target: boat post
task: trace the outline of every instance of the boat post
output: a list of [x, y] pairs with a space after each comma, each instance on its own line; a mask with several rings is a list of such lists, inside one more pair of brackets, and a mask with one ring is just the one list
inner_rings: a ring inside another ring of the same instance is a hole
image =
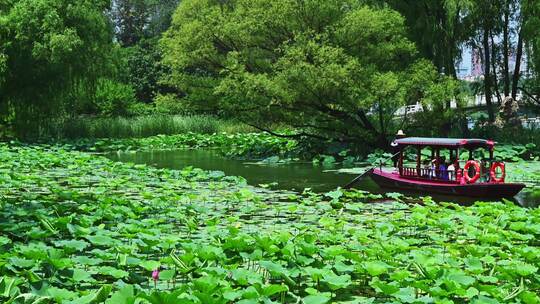
[[417, 157], [416, 162], [417, 162], [416, 166], [417, 172], [417, 176], [421, 177], [419, 176], [423, 175], [421, 173], [421, 152], [422, 148], [420, 145], [417, 149]]
[[403, 168], [404, 156], [403, 149], [400, 149], [399, 153], [399, 157], [398, 166], [399, 173], [402, 177], [403, 173]]
[[435, 175], [436, 177], [440, 177], [440, 148], [436, 147], [435, 150], [436, 157], [435, 160]]
[[460, 158], [460, 147], [456, 148], [456, 154], [454, 168], [455, 166], [455, 174], [456, 180], [459, 184], [461, 182], [462, 176], [462, 169], [461, 169], [459, 164]]

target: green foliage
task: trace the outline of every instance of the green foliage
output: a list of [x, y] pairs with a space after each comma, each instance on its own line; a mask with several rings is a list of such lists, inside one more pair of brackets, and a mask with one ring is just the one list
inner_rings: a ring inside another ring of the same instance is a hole
[[136, 45], [142, 40], [159, 36], [163, 32], [169, 27], [172, 14], [177, 5], [180, 0], [112, 0], [112, 4], [111, 15], [115, 30], [116, 37], [123, 46], [132, 46]]
[[88, 91], [92, 91], [92, 82], [108, 70], [112, 43], [112, 39], [108, 21], [104, 13], [107, 7], [107, 1], [97, 0], [81, 1], [59, 0], [24, 0], [20, 1], [3, 1], [0, 5], [0, 80], [0, 113], [4, 122], [14, 123], [19, 135], [36, 135], [39, 131], [37, 127], [42, 119], [60, 116], [66, 109], [72, 108], [77, 102], [75, 88], [79, 83], [86, 83]]
[[100, 79], [97, 86], [94, 100], [98, 113], [104, 116], [126, 116], [130, 107], [136, 102], [135, 91], [130, 85], [123, 84], [113, 80], [105, 79]]
[[242, 157], [250, 159], [274, 156], [279, 156], [283, 158], [287, 158], [291, 156], [296, 156], [301, 152], [301, 148], [296, 141], [276, 137], [263, 133], [238, 133], [234, 134], [222, 133], [218, 133], [208, 134], [185, 132], [186, 133], [166, 136], [167, 135], [161, 135], [143, 138], [115, 139], [108, 138], [98, 139], [82, 139], [65, 143], [65, 148], [96, 152], [137, 151], [168, 150], [173, 150], [189, 148], [209, 148], [220, 149], [225, 155], [236, 157]]
[[160, 63], [162, 55], [159, 49], [158, 40], [154, 38], [140, 41], [137, 45], [124, 49], [124, 53], [126, 69], [124, 78], [134, 89], [138, 100], [147, 103], [151, 102], [159, 92], [166, 91], [166, 87], [160, 84], [160, 80], [165, 78], [168, 74], [167, 69]]
[[[225, 132], [230, 133], [243, 133], [252, 132], [253, 129], [240, 123], [233, 121], [225, 120], [210, 116], [197, 115], [189, 116], [178, 116], [155, 114], [131, 117], [112, 117], [108, 118], [102, 117], [86, 117], [82, 116], [64, 120], [55, 124], [51, 124], [46, 132], [49, 137], [63, 139], [94, 138], [138, 138], [159, 135], [168, 135], [189, 133], [208, 134]], [[151, 110], [145, 109], [141, 110], [154, 112], [153, 107]], [[141, 105], [141, 103], [136, 103], [135, 105]], [[133, 110], [133, 106], [129, 110]]]
[[523, 160], [531, 160], [535, 157], [539, 156], [538, 149], [536, 145], [531, 143], [524, 145], [515, 144], [509, 145], [501, 145], [497, 146], [495, 155], [496, 159], [504, 161], [510, 161], [517, 162]]
[[[415, 71], [415, 45], [407, 39], [403, 18], [396, 12], [386, 8], [379, 9], [368, 7], [356, 1], [330, 1], [312, 0], [305, 2], [283, 1], [232, 1], [222, 5], [217, 1], [182, 1], [174, 16], [172, 26], [163, 38], [164, 62], [173, 69], [168, 82], [186, 93], [185, 102], [191, 109], [221, 111], [264, 128], [275, 122], [284, 123], [299, 131], [295, 135], [352, 142], [386, 142], [386, 136], [393, 132], [391, 115], [399, 106], [420, 100], [406, 93], [411, 90], [408, 80]], [[416, 86], [422, 92], [431, 90], [432, 80], [422, 87]], [[427, 62], [420, 62], [430, 70], [435, 68]], [[373, 108], [379, 115], [366, 115]]]
[[467, 11], [469, 4], [469, 0], [423, 0], [411, 1], [387, 0], [383, 1], [402, 14], [405, 18], [405, 22], [408, 28], [409, 35], [415, 43], [422, 57], [426, 58], [433, 62], [439, 72], [444, 72], [452, 77], [456, 77], [456, 62], [461, 56], [461, 45], [468, 39], [470, 32], [462, 17]]
[[[385, 196], [339, 190], [323, 195], [308, 192], [289, 196], [247, 186], [241, 178], [227, 177], [188, 167], [181, 171], [112, 162], [102, 157], [78, 152], [67, 152], [59, 147], [25, 147], [0, 145], [0, 197], [0, 301], [7, 303], [176, 303], [454, 303], [538, 303], [540, 288], [539, 267], [540, 209], [527, 209], [508, 203], [480, 202], [470, 207], [444, 203], [436, 204], [427, 197], [419, 204], [404, 204], [401, 197], [392, 193]], [[154, 282], [150, 276], [157, 266], [161, 274]], [[384, 204], [372, 203], [383, 198]]]
[[529, 50], [528, 54], [528, 62], [531, 68], [533, 75], [528, 79], [526, 81], [524, 85], [528, 90], [527, 95], [536, 95], [536, 103], [539, 103], [538, 95], [540, 92], [540, 37], [539, 33], [540, 25], [540, 1], [534, 0], [526, 0], [521, 2], [523, 3], [522, 8], [524, 17], [523, 26], [523, 35], [526, 41], [528, 41]]
[[160, 94], [155, 97], [154, 101], [156, 112], [164, 114], [176, 115], [181, 114], [185, 114], [189, 113], [189, 109], [183, 104], [181, 100], [178, 99], [176, 95], [172, 94]]
[[366, 159], [366, 162], [373, 165], [374, 166], [393, 166], [392, 155], [391, 153], [385, 153], [384, 151], [380, 150], [375, 150], [374, 152], [369, 154]]

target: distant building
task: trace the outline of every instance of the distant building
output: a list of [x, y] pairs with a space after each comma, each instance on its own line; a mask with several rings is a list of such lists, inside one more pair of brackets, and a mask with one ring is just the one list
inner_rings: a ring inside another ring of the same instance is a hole
[[[470, 53], [470, 73], [459, 78], [466, 81], [477, 81], [483, 79], [484, 73], [484, 69], [483, 58], [480, 49], [473, 49], [469, 51]], [[509, 70], [511, 74], [514, 71], [516, 62], [516, 54], [514, 50], [511, 50], [511, 53], [509, 57]], [[520, 71], [523, 75], [527, 75], [528, 70], [527, 66], [527, 62], [525, 54], [524, 54], [521, 62]], [[497, 74], [500, 77], [502, 73], [501, 69], [497, 69]]]
[[474, 49], [472, 50], [471, 61], [471, 73], [469, 76], [475, 77], [479, 77], [484, 75], [484, 67], [482, 58], [481, 53], [478, 49]]

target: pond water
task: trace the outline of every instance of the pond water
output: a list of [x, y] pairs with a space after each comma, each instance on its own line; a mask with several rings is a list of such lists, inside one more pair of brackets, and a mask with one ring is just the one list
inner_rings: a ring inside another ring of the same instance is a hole
[[315, 191], [320, 192], [330, 191], [346, 184], [356, 176], [332, 171], [332, 167], [315, 166], [310, 163], [264, 164], [250, 161], [231, 159], [222, 156], [219, 152], [210, 150], [174, 150], [172, 151], [162, 151], [127, 153], [117, 153], [108, 155], [112, 160], [140, 164], [146, 164], [161, 168], [181, 169], [188, 166], [214, 171], [221, 171], [230, 176], [240, 176], [246, 179], [249, 185], [255, 185], [276, 183], [271, 188], [279, 189], [301, 191], [305, 188], [311, 188]]
[[[266, 164], [259, 162], [231, 159], [222, 156], [219, 152], [211, 150], [174, 150], [170, 151], [157, 151], [130, 153], [113, 153], [106, 156], [114, 161], [129, 162], [139, 164], [145, 164], [160, 168], [181, 169], [190, 166], [212, 171], [222, 171], [227, 175], [240, 176], [246, 179], [249, 184], [254, 186], [263, 185], [270, 185], [271, 189], [301, 191], [305, 188], [310, 188], [316, 192], [325, 192], [333, 190], [346, 184], [354, 178], [357, 174], [339, 172], [336, 168], [325, 166], [316, 166], [311, 163]], [[533, 207], [540, 205], [540, 197], [529, 190], [524, 191], [514, 198], [514, 202], [523, 206]], [[374, 193], [396, 192], [395, 190], [379, 188], [370, 178], [365, 178], [354, 187]], [[479, 199], [443, 196], [437, 196], [433, 198], [438, 201], [450, 201], [469, 204]], [[420, 195], [413, 193], [405, 193], [405, 194], [418, 197]]]

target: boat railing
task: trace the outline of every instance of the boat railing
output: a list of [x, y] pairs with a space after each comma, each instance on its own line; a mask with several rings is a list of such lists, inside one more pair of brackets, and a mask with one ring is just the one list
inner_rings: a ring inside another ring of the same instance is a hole
[[456, 171], [441, 170], [439, 169], [424, 168], [410, 167], [402, 167], [401, 174], [402, 176], [406, 177], [422, 179], [430, 180], [445, 181], [457, 181]]

